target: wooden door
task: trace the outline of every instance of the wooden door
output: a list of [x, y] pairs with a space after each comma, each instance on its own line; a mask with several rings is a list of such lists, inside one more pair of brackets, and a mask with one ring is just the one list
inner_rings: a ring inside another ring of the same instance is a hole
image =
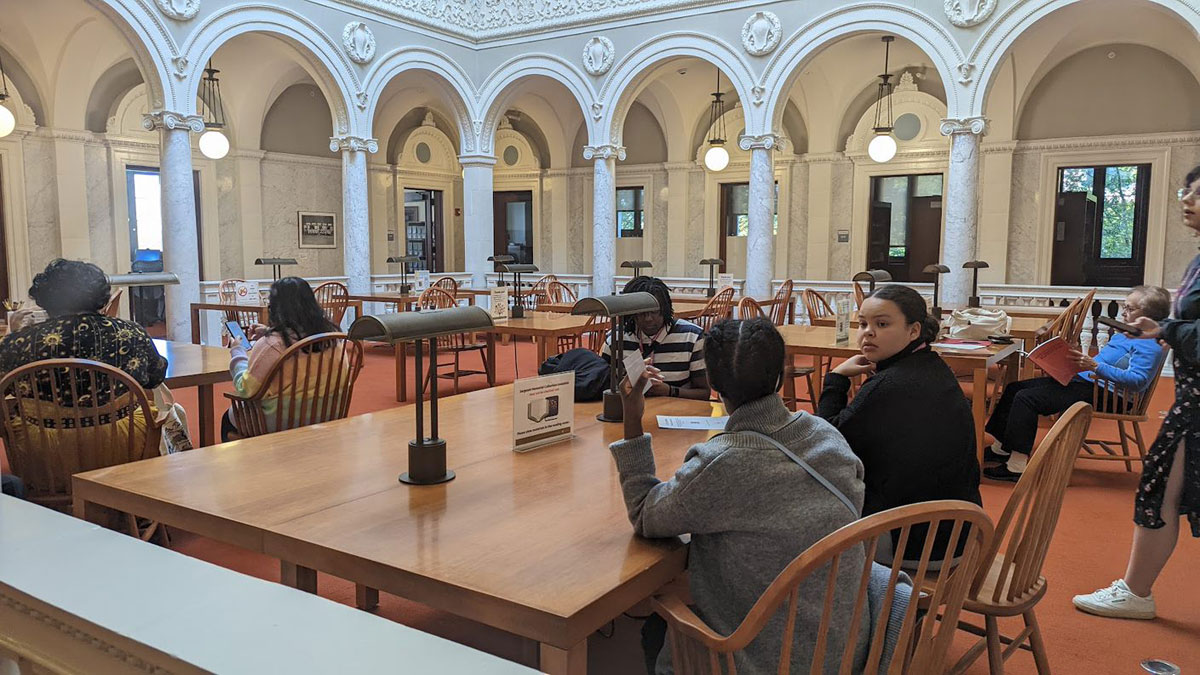
[[923, 271], [927, 265], [939, 263], [940, 253], [940, 239], [942, 224], [942, 196], [928, 196], [926, 197], [913, 197], [910, 203], [908, 222], [907, 243], [908, 264], [904, 281], [914, 281], [924, 279]]
[[531, 191], [506, 191], [493, 193], [494, 241], [494, 255], [512, 255], [518, 264], [533, 264], [534, 257], [533, 228], [533, 203]]
[[1093, 231], [1096, 207], [1096, 196], [1089, 192], [1063, 192], [1058, 195], [1054, 220], [1051, 284], [1081, 286], [1088, 283], [1088, 262], [1092, 256]]

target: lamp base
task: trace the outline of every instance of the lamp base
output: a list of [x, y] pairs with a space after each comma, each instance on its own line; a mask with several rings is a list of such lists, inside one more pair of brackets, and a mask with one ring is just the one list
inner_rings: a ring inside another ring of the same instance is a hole
[[455, 478], [455, 473], [446, 468], [446, 441], [439, 438], [427, 439], [410, 441], [408, 447], [409, 471], [401, 474], [398, 478], [400, 482], [412, 485], [429, 485], [447, 482]]
[[968, 307], [977, 308], [981, 306], [980, 296], [970, 296], [968, 300]]
[[605, 390], [603, 394], [603, 412], [595, 417], [596, 419], [603, 422], [623, 422], [623, 405], [620, 395], [610, 390]]
[[405, 283], [400, 285], [398, 290], [401, 295], [406, 295], [410, 294], [412, 289], [412, 285]]
[[522, 303], [517, 302], [511, 309], [511, 317], [519, 319], [524, 318], [525, 314], [525, 308]]
[[716, 290], [716, 289], [711, 287], [707, 289], [706, 290], [706, 297], [710, 298], [715, 296]]

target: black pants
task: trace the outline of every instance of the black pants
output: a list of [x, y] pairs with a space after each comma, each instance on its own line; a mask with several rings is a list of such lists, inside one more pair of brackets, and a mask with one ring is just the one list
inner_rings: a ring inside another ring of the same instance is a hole
[[646, 618], [641, 631], [641, 645], [648, 675], [655, 675], [655, 667], [658, 656], [664, 646], [668, 627], [666, 621], [656, 613], [652, 613]]
[[23, 483], [20, 478], [14, 475], [4, 474], [0, 476], [0, 493], [23, 499], [25, 495]]
[[[1038, 417], [1065, 412], [1075, 402], [1091, 402], [1093, 398], [1093, 384], [1079, 379], [1072, 380], [1065, 387], [1049, 376], [1011, 383], [1006, 387], [985, 427], [986, 431], [998, 440], [1006, 452], [1018, 452], [1030, 456], [1036, 438]], [[1118, 399], [1113, 407], [1121, 410], [1125, 405]]]
[[226, 411], [221, 420], [221, 442], [227, 442], [231, 440], [231, 436], [238, 433], [232, 419], [232, 409]]

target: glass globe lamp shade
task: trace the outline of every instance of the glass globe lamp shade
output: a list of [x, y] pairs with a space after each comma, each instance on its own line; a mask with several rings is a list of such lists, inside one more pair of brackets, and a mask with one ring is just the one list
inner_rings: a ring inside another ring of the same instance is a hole
[[199, 148], [203, 155], [211, 159], [220, 159], [226, 156], [230, 148], [229, 141], [220, 130], [210, 129], [201, 135], [198, 142]]
[[0, 105], [0, 138], [5, 137], [12, 133], [15, 128], [15, 118], [10, 109], [3, 105]]
[[873, 161], [880, 163], [884, 163], [893, 159], [897, 152], [897, 144], [894, 138], [889, 134], [879, 134], [873, 138], [868, 147], [868, 154]]
[[714, 145], [707, 150], [704, 156], [704, 165], [711, 171], [717, 172], [726, 168], [729, 163], [730, 159], [728, 151], [723, 147], [718, 145]]

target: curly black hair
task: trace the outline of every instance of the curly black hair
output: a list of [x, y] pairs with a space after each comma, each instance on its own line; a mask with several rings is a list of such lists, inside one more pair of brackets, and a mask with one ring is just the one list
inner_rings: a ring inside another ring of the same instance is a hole
[[936, 339], [940, 331], [940, 322], [929, 313], [925, 299], [916, 291], [910, 287], [897, 284], [889, 284], [878, 288], [866, 297], [890, 301], [897, 305], [904, 317], [906, 324], [920, 323], [921, 327], [920, 340], [931, 345]]
[[[657, 278], [648, 276], [638, 276], [627, 282], [623, 289], [622, 294], [641, 292], [650, 293], [658, 302], [660, 306], [664, 323], [669, 326], [673, 320], [673, 306], [670, 295], [670, 291], [664, 282]], [[626, 320], [626, 331], [634, 331], [634, 321], [632, 316]]]
[[28, 294], [39, 306], [52, 316], [71, 314], [99, 312], [107, 303], [111, 294], [111, 287], [105, 274], [97, 265], [82, 261], [58, 258], [50, 262], [43, 271], [35, 275]]
[[287, 347], [295, 342], [316, 334], [327, 332], [337, 332], [340, 328], [327, 319], [316, 299], [312, 288], [304, 279], [292, 276], [282, 278], [271, 285], [268, 307], [269, 330], [279, 333]]
[[1197, 165], [1186, 175], [1183, 187], [1186, 189], [1190, 187], [1195, 181], [1200, 180], [1200, 165]]
[[773, 394], [780, 388], [785, 360], [784, 340], [772, 322], [764, 317], [745, 320], [724, 320], [712, 327], [705, 340], [704, 351], [705, 364], [709, 383], [728, 402], [738, 405]]

